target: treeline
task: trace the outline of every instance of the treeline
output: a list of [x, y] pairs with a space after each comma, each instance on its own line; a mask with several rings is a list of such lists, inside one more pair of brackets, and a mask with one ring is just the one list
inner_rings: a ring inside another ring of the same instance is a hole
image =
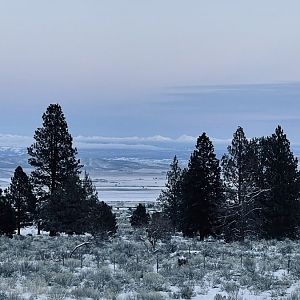
[[117, 229], [116, 219], [110, 207], [106, 203], [99, 201], [96, 190], [89, 175], [85, 172], [82, 180], [80, 177], [82, 166], [76, 157], [77, 149], [73, 147], [73, 140], [68, 128], [66, 120], [59, 104], [51, 104], [43, 115], [43, 123], [41, 128], [37, 128], [34, 135], [35, 142], [28, 148], [29, 164], [33, 169], [29, 177], [23, 170], [21, 166], [17, 167], [11, 180], [10, 186], [5, 191], [0, 190], [0, 234], [12, 235], [17, 228], [18, 235], [22, 226], [33, 223], [37, 224], [39, 235], [41, 229], [48, 231], [53, 236], [60, 232], [71, 234], [78, 234], [87, 232], [102, 238], [115, 233]]
[[220, 160], [216, 157], [213, 145], [208, 136], [204, 132], [197, 140], [196, 148], [192, 153], [187, 167], [181, 170], [176, 155], [167, 174], [166, 187], [158, 197], [164, 214], [171, 222], [174, 230], [182, 231], [185, 236], [199, 236], [201, 240], [208, 236], [222, 237], [229, 241], [238, 240], [242, 241], [247, 237], [251, 238], [282, 239], [288, 238], [295, 239], [299, 237], [300, 219], [300, 206], [299, 196], [300, 184], [297, 158], [293, 154], [290, 147], [290, 142], [279, 125], [271, 136], [256, 138], [248, 140], [242, 128], [238, 127], [226, 152]]
[[[299, 237], [300, 221], [300, 176], [297, 159], [292, 153], [289, 141], [279, 125], [271, 136], [251, 139], [247, 139], [242, 128], [238, 127], [226, 152], [220, 160], [215, 155], [213, 144], [204, 132], [197, 140], [196, 148], [191, 155], [187, 168], [181, 168], [175, 155], [167, 175], [166, 187], [158, 198], [163, 214], [155, 213], [151, 218], [146, 213], [145, 208], [139, 206], [131, 218], [132, 225], [137, 227], [147, 224], [149, 237], [154, 248], [157, 239], [161, 238], [157, 232], [162, 233], [169, 231], [170, 224], [174, 231], [182, 231], [186, 237], [199, 236], [201, 240], [209, 236], [222, 237], [229, 241], [238, 240], [243, 241], [246, 237], [257, 238], [295, 239]], [[3, 191], [0, 188], [0, 234], [12, 235], [15, 231], [19, 234], [23, 225], [36, 223], [39, 235], [41, 229], [49, 231], [51, 236], [61, 232], [72, 234], [90, 233], [104, 238], [115, 233], [117, 229], [116, 218], [110, 206], [98, 200], [98, 195], [90, 177], [87, 173], [81, 176], [82, 165], [76, 157], [77, 149], [73, 147], [73, 141], [60, 105], [51, 103], [43, 115], [43, 125], [35, 131], [33, 144], [28, 147], [29, 164], [32, 168], [31, 174], [27, 175], [21, 166], [17, 166], [8, 188]]]

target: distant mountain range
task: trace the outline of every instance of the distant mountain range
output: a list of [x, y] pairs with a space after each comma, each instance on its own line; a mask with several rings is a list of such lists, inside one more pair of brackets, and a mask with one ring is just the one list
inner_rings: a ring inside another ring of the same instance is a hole
[[[106, 172], [137, 172], [146, 171], [150, 172], [165, 171], [167, 170], [171, 161], [176, 154], [182, 166], [186, 165], [190, 156], [192, 149], [183, 148], [179, 149], [167, 149], [163, 148], [147, 149], [134, 149], [133, 147], [129, 149], [78, 149], [78, 156], [87, 171], [92, 174], [97, 174], [101, 173], [102, 175]], [[30, 167], [28, 164], [28, 160], [27, 149], [24, 147], [0, 147], [0, 178], [10, 178], [15, 168], [19, 165], [23, 167], [26, 170], [30, 171]], [[225, 151], [218, 151], [220, 155]]]
[[[143, 168], [159, 168], [169, 164], [175, 155], [177, 156], [182, 165], [188, 162], [189, 157], [193, 150], [193, 149], [184, 148], [178, 149], [166, 149], [162, 148], [150, 149], [136, 149], [132, 148], [128, 149], [111, 149], [78, 149], [78, 156], [87, 169], [117, 170], [121, 168], [130, 168], [134, 169]], [[25, 147], [0, 147], [0, 169], [7, 168], [14, 168], [19, 165], [25, 168], [29, 168], [27, 150]], [[220, 156], [224, 153], [224, 150], [217, 150], [217, 155]]]
[[[149, 173], [166, 172], [175, 154], [183, 167], [187, 165], [190, 155], [193, 151], [193, 147], [170, 148], [164, 147], [152, 149], [136, 149], [132, 148], [120, 149], [98, 149], [78, 149], [78, 157], [86, 170], [93, 176], [101, 175], [102, 177], [106, 173], [126, 173], [147, 172]], [[28, 160], [27, 149], [24, 147], [0, 147], [0, 178], [10, 178], [15, 168], [19, 165], [29, 172], [30, 172], [30, 167], [28, 164]], [[224, 145], [223, 149], [219, 148], [216, 151], [218, 157], [220, 158], [226, 152], [226, 148]], [[299, 157], [300, 151], [300, 147], [293, 147], [295, 155]]]
[[[143, 203], [156, 200], [162, 188], [164, 188], [166, 177], [166, 173], [175, 154], [176, 155], [182, 167], [186, 167], [193, 147], [176, 147], [172, 147], [138, 148], [130, 147], [123, 149], [96, 148], [98, 149], [84, 148], [78, 150], [78, 157], [86, 170], [91, 176], [101, 199], [109, 203], [124, 202], [130, 201]], [[27, 149], [24, 147], [0, 147], [0, 188], [4, 188], [8, 186], [16, 166], [21, 165], [28, 175], [32, 171], [28, 163]], [[225, 145], [222, 150], [219, 146], [216, 152], [219, 159], [226, 151]], [[299, 148], [293, 147], [296, 155], [300, 153]]]

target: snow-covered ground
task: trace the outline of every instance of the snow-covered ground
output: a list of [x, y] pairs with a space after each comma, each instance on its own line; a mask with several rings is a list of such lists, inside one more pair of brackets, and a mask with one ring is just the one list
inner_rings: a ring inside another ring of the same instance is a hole
[[[108, 299], [131, 300], [187, 299], [200, 300], [247, 300], [278, 299], [295, 300], [300, 299], [300, 242], [282, 241], [249, 241], [243, 244], [236, 243], [226, 244], [220, 241], [210, 241], [202, 242], [192, 239], [185, 239], [180, 236], [174, 236], [171, 241], [159, 243], [158, 252], [153, 253], [144, 233], [133, 231], [124, 216], [128, 214], [127, 207], [135, 206], [137, 202], [150, 203], [156, 200], [165, 183], [165, 176], [171, 160], [166, 158], [164, 153], [152, 156], [139, 154], [107, 153], [107, 157], [99, 157], [94, 153], [87, 153], [81, 158], [91, 176], [99, 194], [99, 198], [118, 208], [119, 231], [116, 237], [111, 241], [81, 248], [71, 259], [70, 253], [75, 246], [90, 239], [90, 236], [71, 236], [63, 235], [53, 238], [48, 237], [48, 232], [42, 232], [42, 236], [36, 236], [36, 228], [24, 228], [21, 232], [22, 236], [11, 239], [0, 237], [0, 300], [45, 299]], [[5, 188], [9, 183], [15, 167], [26, 162], [25, 152], [18, 151], [2, 159], [0, 154], [0, 187]], [[188, 260], [187, 265], [179, 266], [177, 261], [179, 256], [185, 256]], [[29, 173], [30, 169], [25, 165], [25, 170]], [[7, 148], [2, 154], [7, 155]]]
[[[36, 228], [26, 228], [21, 231], [22, 236], [12, 238], [0, 237], [0, 299], [116, 299], [122, 300], [154, 299], [177, 299], [210, 300], [238, 299], [242, 300], [283, 299], [291, 300], [300, 299], [300, 265], [299, 242], [285, 241], [251, 241], [227, 244], [221, 241], [209, 240], [202, 242], [195, 239], [186, 239], [179, 235], [173, 236], [171, 240], [160, 242], [153, 253], [144, 230], [132, 230], [125, 215], [119, 219], [119, 229], [116, 237], [110, 241], [96, 243], [78, 248], [70, 258], [70, 254], [75, 246], [91, 240], [91, 236], [73, 236], [63, 235], [56, 237], [49, 237], [45, 231], [41, 236], [36, 236]], [[188, 263], [179, 267], [178, 258], [184, 256]]]

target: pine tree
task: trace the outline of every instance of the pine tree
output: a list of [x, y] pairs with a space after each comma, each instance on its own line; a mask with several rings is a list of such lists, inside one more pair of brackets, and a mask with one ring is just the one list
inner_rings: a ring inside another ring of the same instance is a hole
[[198, 137], [196, 148], [190, 158], [189, 164], [183, 179], [182, 191], [183, 207], [184, 206], [182, 227], [183, 233], [188, 236], [192, 236], [198, 234], [202, 241], [206, 236], [216, 234], [219, 223], [219, 208], [222, 201], [222, 185], [220, 177], [220, 172], [219, 161], [216, 157], [212, 143], [205, 133]]
[[16, 228], [16, 222], [15, 213], [13, 208], [10, 203], [7, 199], [3, 194], [3, 192], [0, 188], [0, 235], [6, 235], [11, 237], [14, 232]]
[[34, 168], [31, 175], [32, 179], [39, 200], [38, 213], [46, 205], [50, 197], [54, 196], [55, 192], [60, 189], [64, 189], [63, 185], [71, 178], [79, 177], [81, 165], [80, 166], [80, 161], [76, 159], [77, 149], [72, 147], [73, 140], [71, 134], [69, 133], [67, 124], [65, 117], [59, 104], [50, 104], [43, 116], [43, 126], [37, 129], [34, 136], [35, 142], [28, 149], [28, 153], [30, 157], [28, 161], [30, 165]]
[[225, 232], [225, 236], [227, 240], [244, 240], [247, 235], [254, 235], [256, 230], [256, 221], [258, 212], [259, 212], [258, 197], [263, 191], [256, 184], [255, 178], [258, 164], [255, 152], [254, 142], [249, 143], [244, 133], [243, 128], [239, 127], [234, 134], [231, 146], [228, 147], [228, 154], [223, 156], [221, 165], [223, 174], [225, 188], [226, 202], [224, 209], [226, 213]]
[[139, 204], [133, 212], [131, 217], [130, 218], [130, 222], [132, 227], [144, 227], [148, 225], [150, 218], [149, 214], [147, 213], [145, 205]]
[[276, 238], [280, 239], [289, 238], [293, 239], [298, 238], [299, 216], [300, 211], [299, 198], [299, 172], [297, 168], [298, 160], [293, 154], [290, 148], [290, 143], [280, 126], [278, 126], [272, 136], [265, 139], [263, 145], [264, 167], [264, 175], [265, 185], [269, 190], [269, 191], [262, 201], [262, 208], [263, 206], [262, 217], [263, 229], [265, 238]]
[[15, 170], [14, 175], [11, 179], [11, 183], [9, 187], [7, 192], [7, 196], [15, 210], [17, 226], [18, 235], [20, 235], [20, 230], [22, 222], [28, 222], [33, 221], [35, 214], [36, 199], [34, 195], [32, 190], [32, 186], [27, 175], [23, 170], [21, 166], [18, 166]]
[[73, 140], [71, 135], [68, 131], [68, 126], [61, 108], [60, 104], [50, 104], [43, 116], [43, 126], [35, 131], [34, 140], [35, 138], [35, 143], [28, 148], [28, 153], [30, 157], [28, 161], [29, 163], [34, 169], [32, 176], [35, 185], [44, 189], [47, 189], [48, 194], [51, 194], [70, 177], [79, 175], [81, 166], [80, 161], [76, 159], [77, 149], [73, 147]]
[[168, 217], [170, 220], [174, 229], [175, 230], [180, 228], [181, 219], [182, 213], [181, 214], [182, 208], [181, 183], [182, 183], [182, 171], [178, 163], [176, 155], [170, 165], [170, 169], [167, 173], [166, 177], [167, 181], [165, 188], [161, 193], [158, 198], [158, 202], [159, 202], [162, 208], [164, 215]]

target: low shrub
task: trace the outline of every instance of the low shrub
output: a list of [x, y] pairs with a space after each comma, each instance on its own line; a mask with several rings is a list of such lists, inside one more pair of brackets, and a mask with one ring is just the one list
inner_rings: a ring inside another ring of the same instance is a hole
[[73, 290], [72, 289], [71, 295], [75, 297], [76, 299], [89, 298], [97, 300], [98, 299], [102, 299], [101, 294], [98, 289], [83, 287], [78, 287]]
[[143, 279], [144, 286], [150, 291], [166, 291], [166, 285], [165, 278], [161, 275], [157, 273], [151, 272], [144, 274]]
[[180, 290], [181, 298], [186, 299], [191, 299], [193, 295], [194, 288], [191, 286], [184, 286], [180, 288]]

